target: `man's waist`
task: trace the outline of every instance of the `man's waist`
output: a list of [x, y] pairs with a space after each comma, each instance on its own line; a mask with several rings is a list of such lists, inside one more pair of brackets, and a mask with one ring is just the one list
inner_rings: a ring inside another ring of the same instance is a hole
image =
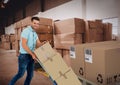
[[31, 54], [25, 53], [20, 53], [20, 55], [29, 55]]

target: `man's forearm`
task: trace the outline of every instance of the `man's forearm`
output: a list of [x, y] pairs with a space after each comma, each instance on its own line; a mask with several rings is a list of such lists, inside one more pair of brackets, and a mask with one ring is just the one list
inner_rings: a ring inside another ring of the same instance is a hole
[[33, 55], [34, 54], [26, 44], [24, 44], [23, 47], [30, 55]]

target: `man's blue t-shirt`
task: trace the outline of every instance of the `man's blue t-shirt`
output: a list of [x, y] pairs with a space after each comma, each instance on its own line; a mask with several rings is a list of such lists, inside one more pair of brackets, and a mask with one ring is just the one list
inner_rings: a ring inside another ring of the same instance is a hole
[[22, 37], [26, 39], [27, 39], [27, 45], [33, 53], [34, 50], [36, 45], [36, 41], [38, 38], [37, 33], [33, 30], [31, 26], [29, 26], [23, 30], [21, 34], [20, 45], [20, 53], [24, 54], [28, 54], [24, 49], [22, 46]]

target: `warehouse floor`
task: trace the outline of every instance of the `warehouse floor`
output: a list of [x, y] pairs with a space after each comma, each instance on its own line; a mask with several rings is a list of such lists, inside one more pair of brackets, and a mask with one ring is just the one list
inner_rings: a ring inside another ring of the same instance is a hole
[[[8, 50], [10, 51], [6, 50], [0, 49], [0, 85], [8, 85], [8, 84], [12, 77], [16, 74], [17, 70], [17, 64], [18, 66], [17, 59], [17, 58], [14, 50]], [[31, 85], [52, 85], [52, 83], [48, 77], [37, 71], [34, 71], [34, 76], [32, 80]], [[26, 77], [26, 72], [24, 76], [24, 77], [21, 78], [21, 79], [16, 82], [16, 85], [23, 85], [24, 81]]]

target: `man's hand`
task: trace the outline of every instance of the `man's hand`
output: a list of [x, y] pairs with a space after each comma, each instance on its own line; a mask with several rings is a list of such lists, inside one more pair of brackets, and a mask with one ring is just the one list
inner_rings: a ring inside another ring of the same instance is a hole
[[43, 45], [49, 41], [43, 41], [41, 44]]
[[31, 55], [34, 60], [38, 59], [37, 58], [35, 54], [33, 52], [32, 55]]

